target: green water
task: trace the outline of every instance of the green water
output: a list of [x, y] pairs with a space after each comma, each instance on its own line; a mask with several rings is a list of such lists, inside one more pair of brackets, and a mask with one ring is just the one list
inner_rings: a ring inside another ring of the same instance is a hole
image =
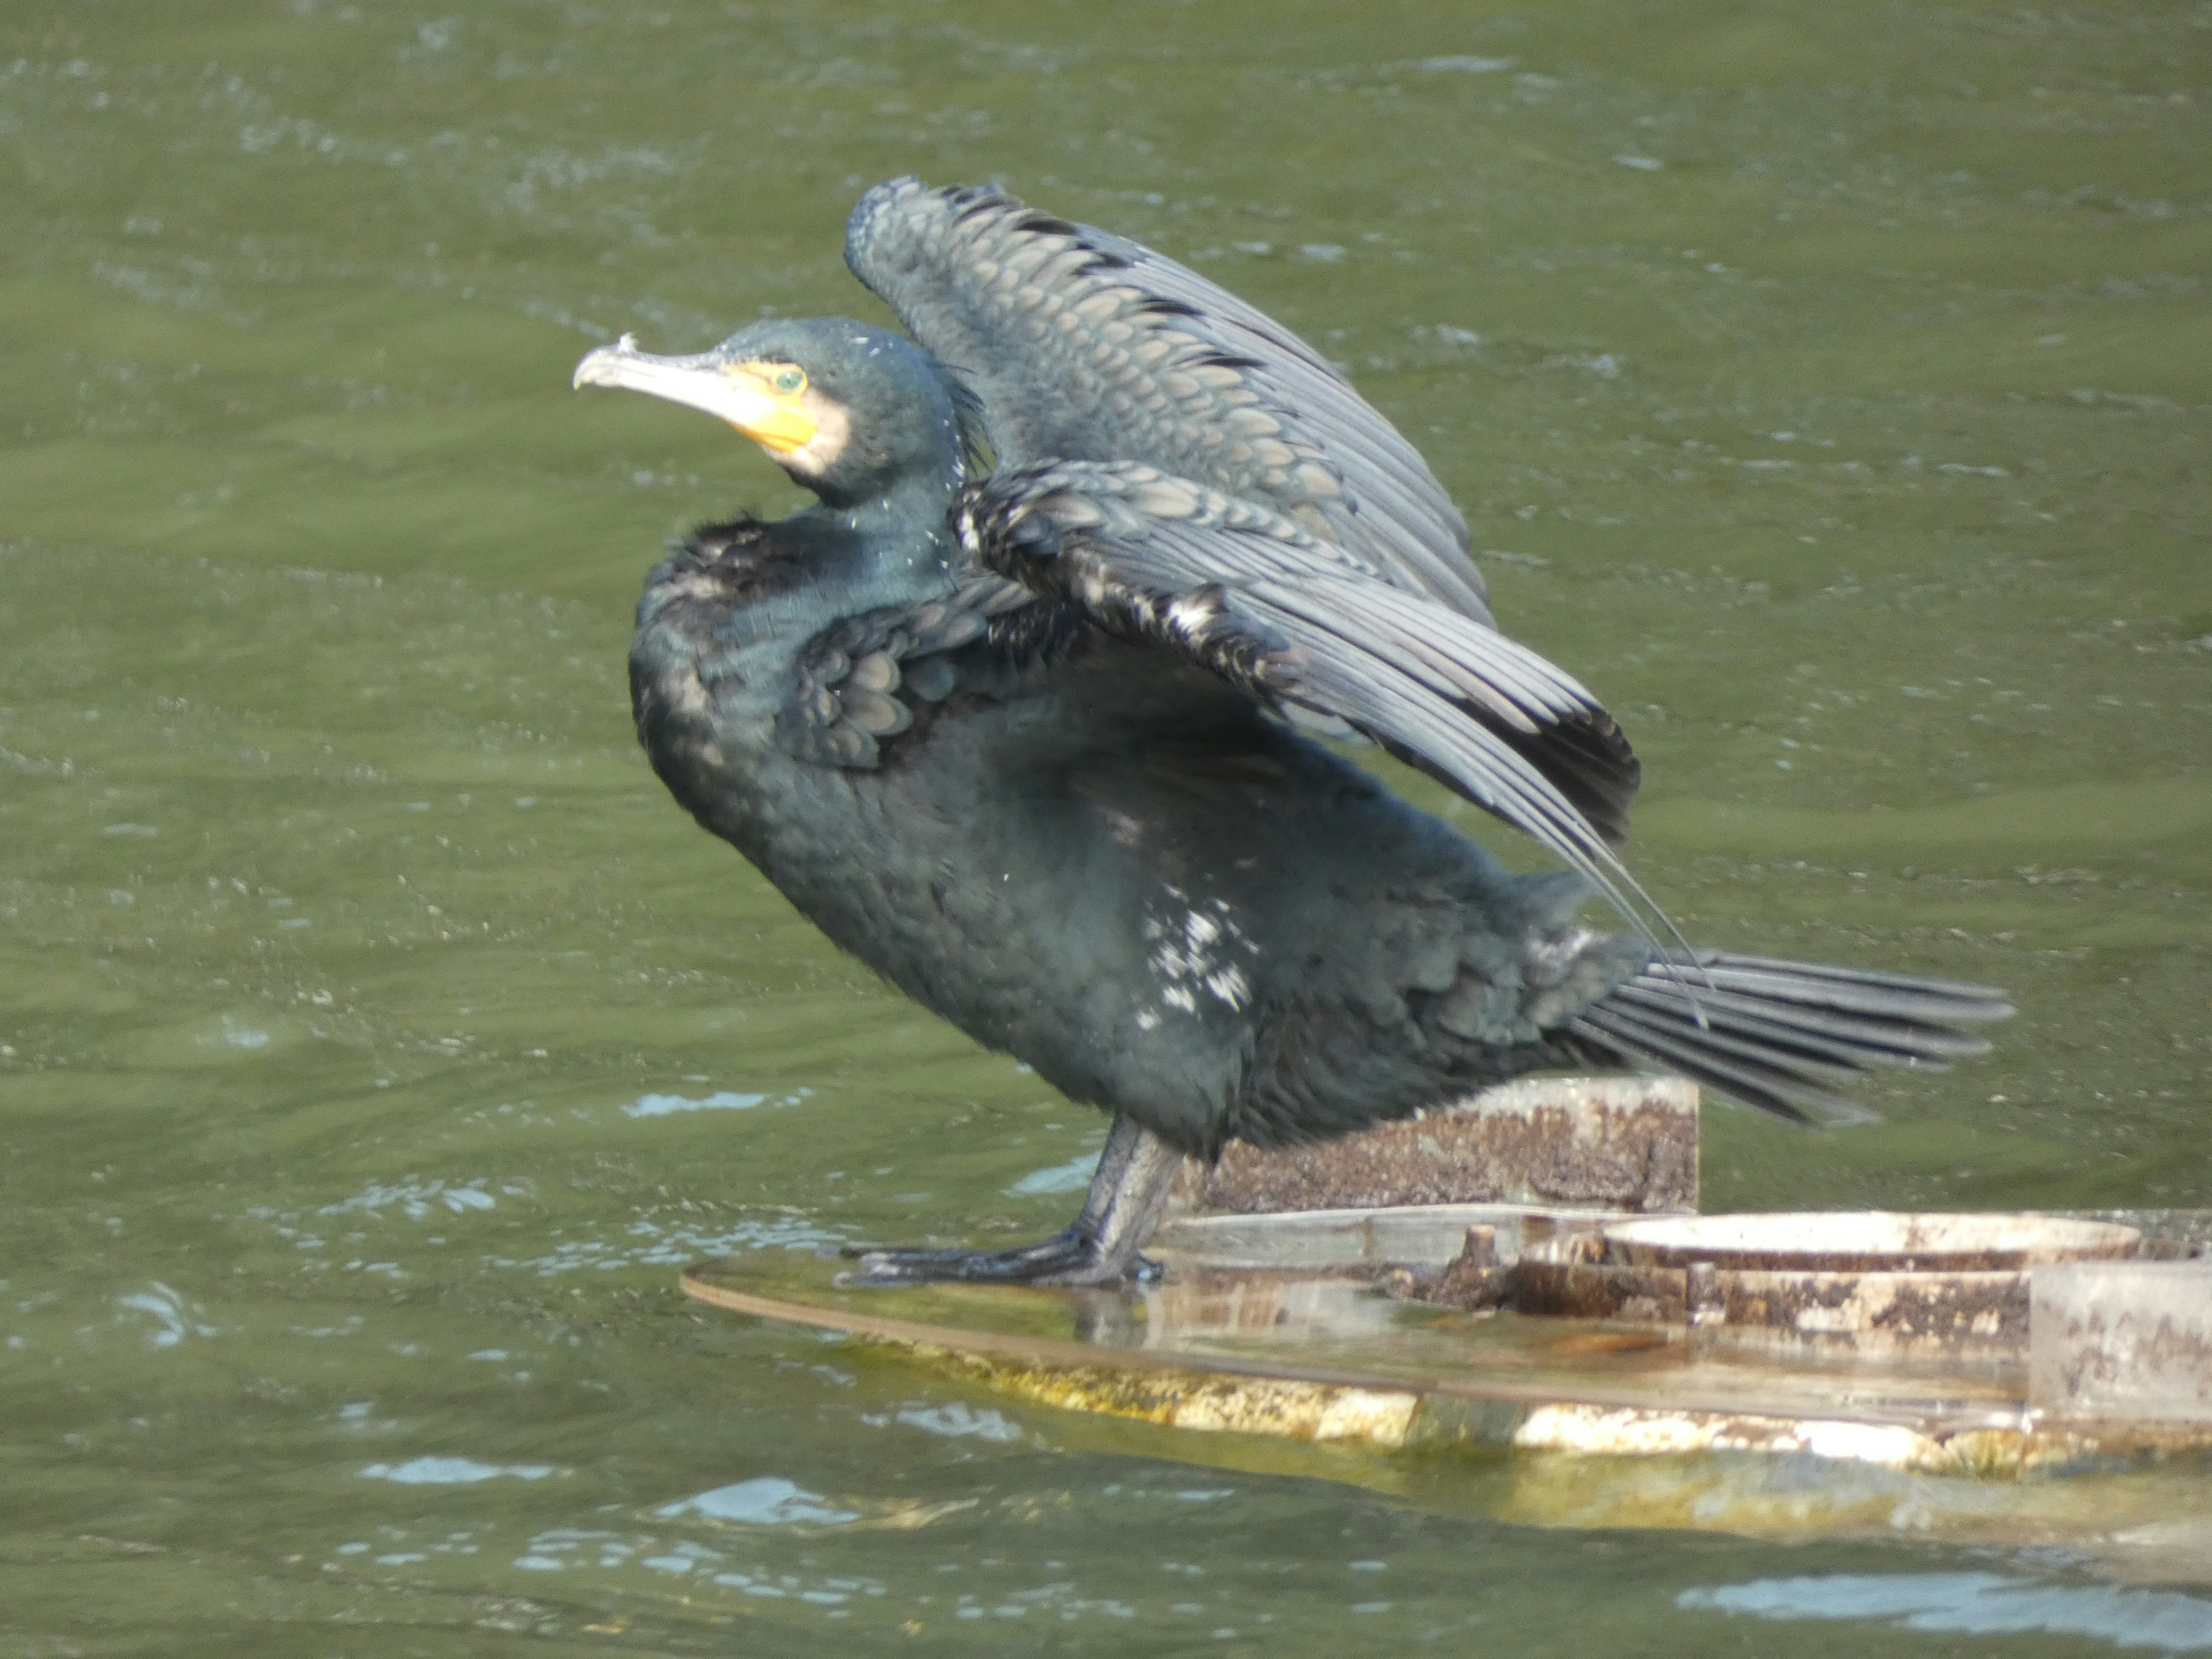
[[763, 311], [873, 310], [838, 264], [842, 213], [874, 179], [988, 179], [1188, 259], [1324, 344], [1425, 449], [1468, 514], [1504, 619], [1604, 696], [1647, 762], [1635, 867], [1694, 938], [2004, 982], [2022, 1009], [1986, 1063], [1870, 1091], [1886, 1122], [1824, 1139], [1715, 1113], [1707, 1205], [2212, 1205], [2212, 14], [2202, 3], [2077, 8], [1378, 5], [639, 4], [9, 0], [0, 41], [0, 1648], [13, 1654], [1259, 1651], [2069, 1653], [2212, 1646], [2212, 1598], [2107, 1585], [2072, 1557], [1944, 1547], [1913, 1534], [1822, 1546], [1515, 1526], [1483, 1512], [1481, 1467], [1257, 1447], [1185, 1465], [1183, 1439], [1014, 1405], [872, 1352], [692, 1310], [672, 1278], [695, 1255], [835, 1238], [1034, 1235], [1073, 1201], [1008, 1189], [1097, 1146], [1101, 1125], [887, 994], [664, 799], [627, 730], [626, 614], [659, 540], [691, 520], [792, 497], [757, 452], [684, 410], [566, 390], [574, 359], [626, 328], [651, 349], [696, 349]]

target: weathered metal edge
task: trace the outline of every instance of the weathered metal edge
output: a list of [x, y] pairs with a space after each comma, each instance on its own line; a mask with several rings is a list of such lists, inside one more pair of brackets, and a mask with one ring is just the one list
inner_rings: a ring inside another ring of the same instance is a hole
[[1950, 1422], [1895, 1411], [1829, 1411], [1807, 1418], [1770, 1414], [1690, 1401], [1656, 1407], [1618, 1391], [1432, 1378], [1413, 1382], [1340, 1371], [1286, 1369], [1255, 1359], [1194, 1356], [1165, 1350], [1102, 1349], [1071, 1340], [969, 1331], [802, 1304], [727, 1288], [688, 1268], [681, 1281], [687, 1296], [729, 1310], [892, 1345], [1034, 1402], [1197, 1431], [1238, 1432], [1395, 1449], [1462, 1443], [1592, 1455], [1639, 1455], [1732, 1451], [1802, 1454], [1916, 1473], [2002, 1479], [2102, 1461], [2212, 1449], [2212, 1427], [2050, 1421], [2023, 1407], [1961, 1412]]

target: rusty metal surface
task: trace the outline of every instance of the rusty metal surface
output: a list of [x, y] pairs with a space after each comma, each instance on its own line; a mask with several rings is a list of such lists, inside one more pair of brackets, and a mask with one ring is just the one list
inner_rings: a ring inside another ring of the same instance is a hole
[[1510, 1203], [1594, 1207], [1634, 1213], [1695, 1211], [1698, 1194], [1698, 1097], [1695, 1085], [1673, 1078], [1622, 1077], [1520, 1079], [1422, 1118], [1384, 1124], [1325, 1146], [1267, 1152], [1234, 1143], [1211, 1170], [1193, 1163], [1177, 1181], [1178, 1206], [1206, 1213], [1255, 1214], [1279, 1212], [1471, 1203]]
[[2024, 1273], [1746, 1273], [1709, 1269], [1711, 1289], [1696, 1293], [1697, 1269], [1524, 1260], [1514, 1272], [1506, 1300], [1517, 1312], [1565, 1317], [1688, 1325], [1739, 1341], [1904, 1355], [1954, 1356], [2019, 1352], [2027, 1340], [2029, 1275]]
[[2064, 1415], [2136, 1421], [2212, 1424], [2212, 1261], [2086, 1264], [2036, 1272], [2033, 1279], [2028, 1398], [2039, 1408]]
[[1393, 1294], [1470, 1311], [1486, 1311], [1507, 1306], [1513, 1290], [1513, 1268], [1519, 1257], [1510, 1258], [1501, 1250], [1496, 1227], [1474, 1226], [1468, 1228], [1462, 1251], [1432, 1279], [1424, 1282], [1409, 1269], [1399, 1269], [1387, 1286]]
[[[2030, 1276], [2069, 1256], [2105, 1260], [2140, 1248], [2139, 1231], [2114, 1223], [2007, 1215], [1857, 1214], [1760, 1215], [1613, 1223], [1555, 1236], [1511, 1260], [1500, 1259], [1492, 1239], [1471, 1234], [1462, 1255], [1440, 1273], [1409, 1273], [1386, 1282], [1400, 1295], [1469, 1310], [1504, 1308], [1534, 1316], [1684, 1328], [1711, 1343], [1875, 1359], [2016, 1360], [2028, 1344]], [[1819, 1264], [1900, 1263], [1907, 1271], [1866, 1271]], [[1967, 1264], [1934, 1271], [1931, 1263]]]

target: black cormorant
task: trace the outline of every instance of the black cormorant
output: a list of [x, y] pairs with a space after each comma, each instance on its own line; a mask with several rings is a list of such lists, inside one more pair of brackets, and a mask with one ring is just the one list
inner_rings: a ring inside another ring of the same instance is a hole
[[[1958, 1028], [2009, 1012], [1998, 992], [1972, 985], [1684, 950], [1613, 856], [1639, 769], [1617, 726], [1574, 679], [1496, 630], [1461, 517], [1415, 450], [1310, 346], [1202, 277], [1133, 242], [1032, 210], [1001, 192], [898, 180], [868, 191], [849, 220], [846, 259], [914, 337], [842, 319], [757, 322], [701, 356], [657, 358], [624, 341], [585, 357], [575, 382], [640, 390], [720, 416], [760, 445], [819, 502], [776, 523], [744, 520], [695, 532], [649, 577], [630, 659], [636, 729], [659, 775], [706, 828], [732, 842], [831, 939], [930, 1009], [1115, 1121], [1081, 1215], [1063, 1234], [1013, 1250], [872, 1250], [860, 1259], [865, 1283], [951, 1278], [1096, 1284], [1130, 1271], [1182, 1156], [1323, 1140], [1538, 1068], [1647, 1063], [1795, 1119], [1846, 1108], [1828, 1085], [1869, 1066], [1929, 1066], [1987, 1046]], [[1316, 739], [1365, 738], [1543, 842], [1570, 871], [1522, 877]], [[1576, 919], [1594, 889], [1631, 921], [1610, 935]]]

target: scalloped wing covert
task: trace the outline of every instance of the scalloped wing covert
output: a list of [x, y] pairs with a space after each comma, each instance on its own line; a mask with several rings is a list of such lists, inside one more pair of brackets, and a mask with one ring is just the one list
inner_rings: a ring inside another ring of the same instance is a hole
[[959, 691], [986, 692], [1066, 644], [1077, 622], [1068, 607], [1042, 601], [1035, 592], [1000, 575], [983, 573], [964, 582], [949, 596], [923, 605], [868, 611], [845, 618], [809, 641], [794, 662], [792, 694], [775, 720], [776, 741], [787, 753], [817, 764], [865, 769], [878, 764], [882, 743], [909, 731], [921, 710]]
[[957, 373], [978, 395], [1000, 465], [1014, 468], [1052, 459], [1139, 462], [1268, 506], [1356, 556], [1370, 574], [1491, 624], [1481, 575], [1468, 557], [1467, 526], [1416, 450], [1309, 344], [1200, 275], [1131, 240], [1047, 215], [995, 190], [929, 187], [908, 177], [876, 186], [863, 197], [848, 222], [846, 258], [855, 276], [891, 306], [915, 338]]

